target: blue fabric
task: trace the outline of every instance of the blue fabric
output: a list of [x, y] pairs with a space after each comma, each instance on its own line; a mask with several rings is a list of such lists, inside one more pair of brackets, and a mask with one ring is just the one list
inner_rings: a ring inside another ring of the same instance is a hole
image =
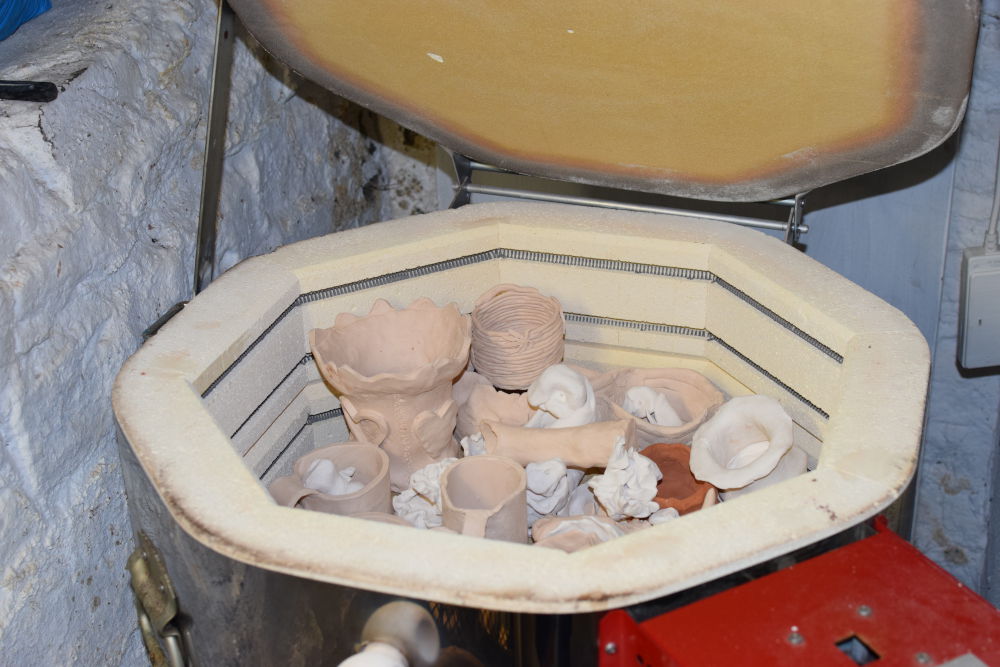
[[51, 8], [51, 0], [0, 0], [0, 40], [5, 39], [15, 32], [19, 26]]

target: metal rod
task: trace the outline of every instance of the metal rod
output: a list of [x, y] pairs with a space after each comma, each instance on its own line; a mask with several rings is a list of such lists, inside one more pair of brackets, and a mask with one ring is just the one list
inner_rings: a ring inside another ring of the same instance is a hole
[[[638, 204], [569, 195], [564, 195], [480, 185], [470, 184], [463, 188], [470, 194], [478, 194], [500, 196], [530, 200], [572, 204], [586, 206], [673, 215], [709, 220], [716, 220], [749, 227], [779, 231], [787, 231], [788, 222], [770, 221], [748, 217]], [[798, 228], [801, 233], [808, 232], [808, 225], [800, 224]]]
[[202, 187], [197, 236], [193, 293], [198, 295], [214, 278], [219, 198], [221, 185], [233, 55], [234, 31], [234, 13], [227, 0], [221, 0], [218, 16], [211, 92], [209, 102]]

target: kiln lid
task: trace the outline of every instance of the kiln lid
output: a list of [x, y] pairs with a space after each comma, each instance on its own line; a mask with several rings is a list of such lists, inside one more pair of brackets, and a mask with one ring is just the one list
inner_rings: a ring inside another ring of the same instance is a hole
[[306, 76], [463, 154], [516, 171], [559, 179], [705, 199], [755, 202], [780, 198], [913, 158], [935, 147], [952, 133], [961, 119], [968, 94], [978, 23], [978, 3], [971, 0], [815, 0], [664, 0], [618, 3], [596, 0], [563, 3], [478, 0], [415, 2], [408, 0], [230, 0], [249, 30], [268, 50]]

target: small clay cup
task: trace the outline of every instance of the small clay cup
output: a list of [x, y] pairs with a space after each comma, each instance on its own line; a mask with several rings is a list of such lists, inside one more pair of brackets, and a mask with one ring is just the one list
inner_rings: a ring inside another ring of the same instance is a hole
[[558, 363], [563, 359], [565, 326], [561, 305], [557, 299], [541, 294], [536, 288], [501, 283], [477, 298], [471, 316], [472, 323], [471, 340], [471, 363], [477, 372], [487, 377], [494, 386], [507, 390], [524, 390], [548, 367]]
[[522, 543], [526, 543], [528, 538], [526, 491], [526, 476], [524, 468], [513, 460], [502, 456], [481, 455], [459, 459], [444, 470], [441, 477], [442, 525], [460, 534]]
[[700, 509], [705, 505], [706, 497], [713, 488], [709, 483], [697, 481], [691, 472], [689, 463], [690, 459], [690, 449], [687, 445], [676, 443], [657, 443], [643, 449], [640, 454], [652, 460], [664, 476], [657, 486], [657, 494], [654, 500], [661, 508], [675, 508], [680, 516]]
[[[293, 475], [277, 478], [268, 488], [273, 498], [281, 505], [341, 515], [353, 515], [366, 512], [392, 513], [389, 485], [389, 459], [385, 452], [373, 445], [356, 443], [340, 443], [315, 450], [297, 460], [293, 466]], [[355, 467], [357, 479], [365, 484], [363, 488], [352, 493], [334, 496], [303, 486], [302, 482], [311, 463], [319, 459], [327, 459], [333, 462], [338, 470], [351, 466]]]

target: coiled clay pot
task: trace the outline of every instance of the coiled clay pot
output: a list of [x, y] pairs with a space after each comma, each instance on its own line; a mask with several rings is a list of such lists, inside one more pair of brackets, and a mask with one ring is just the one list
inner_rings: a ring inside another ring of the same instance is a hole
[[381, 299], [376, 301], [368, 315], [359, 317], [349, 313], [338, 314], [333, 327], [310, 331], [310, 346], [315, 360], [324, 378], [339, 394], [349, 429], [358, 441], [382, 447], [389, 455], [391, 485], [394, 491], [406, 490], [411, 474], [429, 464], [456, 455], [459, 448], [452, 436], [457, 416], [457, 406], [451, 395], [453, 381], [467, 365], [470, 342], [470, 320], [453, 304], [438, 308], [430, 299], [420, 298], [404, 309], [397, 310]]
[[[293, 474], [274, 480], [268, 489], [274, 499], [281, 505], [343, 515], [374, 512], [392, 513], [389, 486], [389, 460], [385, 452], [371, 445], [355, 443], [340, 443], [315, 450], [297, 460], [293, 465]], [[332, 461], [338, 470], [350, 467], [356, 468], [355, 479], [365, 485], [360, 490], [340, 495], [331, 495], [303, 486], [302, 482], [311, 464], [320, 459]]]
[[564, 353], [564, 321], [561, 306], [557, 299], [542, 295], [537, 289], [510, 284], [500, 284], [478, 297], [472, 312], [472, 339], [471, 362], [476, 371], [485, 376], [497, 387], [507, 390], [524, 390], [548, 367], [561, 361]]

